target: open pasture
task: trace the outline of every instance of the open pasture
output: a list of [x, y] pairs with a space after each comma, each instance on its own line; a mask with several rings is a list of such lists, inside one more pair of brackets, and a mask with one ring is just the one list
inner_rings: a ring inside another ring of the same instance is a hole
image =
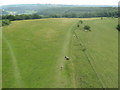
[[[97, 88], [108, 88], [118, 87], [118, 32], [116, 29], [117, 23], [117, 19], [113, 18], [105, 18], [102, 20], [99, 18], [54, 18], [54, 19], [50, 18], [48, 19], [28, 20], [14, 21], [8, 26], [3, 27], [3, 41], [2, 46], [3, 54], [2, 52], [3, 62], [3, 75], [2, 73], [3, 79], [3, 88], [13, 88], [17, 87], [18, 88], [22, 87], [27, 88], [92, 88], [90, 87]], [[91, 31], [87, 31], [87, 32], [83, 30], [84, 25], [88, 25], [91, 27]], [[64, 56], [69, 56], [71, 60], [65, 60]], [[79, 20], [83, 20], [83, 24], [79, 24]], [[78, 23], [81, 27], [76, 27]]]

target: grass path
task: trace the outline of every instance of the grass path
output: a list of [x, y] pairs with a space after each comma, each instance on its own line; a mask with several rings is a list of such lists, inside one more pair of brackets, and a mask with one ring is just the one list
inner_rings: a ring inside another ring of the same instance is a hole
[[[58, 68], [57, 66], [58, 70], [58, 74], [55, 75], [58, 77], [57, 79], [59, 83], [62, 83], [57, 85], [59, 85], [59, 87], [70, 87], [68, 85], [69, 81], [68, 78], [63, 74], [66, 72], [65, 69], [63, 69], [61, 71], [60, 67], [63, 66], [63, 68], [65, 68], [65, 63], [66, 63], [70, 62], [73, 68], [73, 63], [71, 61], [67, 61], [63, 58], [66, 56], [69, 56], [71, 54], [69, 53], [70, 47], [70, 43], [72, 38], [73, 30], [74, 25], [76, 25], [76, 21], [69, 29], [67, 33], [66, 32], [66, 36], [63, 43], [62, 49], [59, 56], [57, 62], [58, 60]], [[74, 73], [72, 71], [72, 79], [73, 77], [72, 87], [76, 88], [75, 77]]]
[[17, 87], [18, 88], [24, 87], [24, 82], [23, 84], [22, 78], [20, 74], [20, 71], [18, 67], [16, 57], [12, 48], [9, 42], [5, 37], [3, 34], [3, 39], [8, 47], [9, 49], [10, 54], [11, 58], [12, 62], [11, 60], [14, 71], [14, 76], [16, 81]]
[[[71, 56], [71, 44], [74, 33], [74, 31], [75, 27], [76, 29], [75, 24], [76, 26], [79, 20], [76, 20], [72, 26], [71, 24], [71, 26], [66, 34], [66, 36], [63, 43], [62, 49], [59, 56], [57, 62], [58, 60], [58, 64], [57, 67], [58, 65], [57, 70], [58, 68], [57, 72], [56, 77], [57, 75], [57, 83], [59, 83], [57, 87], [57, 88], [60, 87], [65, 87], [70, 88], [68, 87], [77, 88], [77, 84], [75, 78], [74, 68], [74, 64], [72, 58], [69, 58], [72, 60], [68, 61], [67, 61], [63, 58], [66, 56]], [[70, 64], [68, 65], [72, 67], [69, 67], [70, 71], [71, 72], [69, 72], [71, 76], [70, 76], [72, 80], [71, 79], [71, 83], [69, 79], [65, 74], [67, 72], [65, 68], [65, 64], [68, 63]], [[63, 66], [63, 68], [61, 71], [60, 67]], [[92, 19], [87, 19], [90, 20]]]

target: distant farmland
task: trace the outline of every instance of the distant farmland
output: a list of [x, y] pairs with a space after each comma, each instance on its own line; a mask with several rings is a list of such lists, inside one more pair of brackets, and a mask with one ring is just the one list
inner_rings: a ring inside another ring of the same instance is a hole
[[[103, 18], [103, 21], [99, 18], [61, 18], [50, 18], [48, 19], [25, 20], [18, 21], [14, 21], [8, 26], [3, 27], [3, 42], [2, 46], [3, 53], [2, 58], [3, 56], [3, 88], [21, 88], [19, 87], [28, 88], [117, 88], [118, 86], [118, 31], [116, 30], [117, 22], [117, 18]], [[86, 25], [88, 25], [91, 27], [90, 31], [86, 31], [82, 28]], [[71, 60], [65, 60], [64, 56], [69, 56]], [[84, 21], [81, 25], [80, 20]]]

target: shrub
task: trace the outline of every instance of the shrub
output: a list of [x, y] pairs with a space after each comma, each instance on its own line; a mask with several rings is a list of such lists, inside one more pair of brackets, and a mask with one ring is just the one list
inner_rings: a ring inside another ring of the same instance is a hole
[[77, 26], [78, 27], [80, 27], [79, 23]]
[[116, 28], [119, 32], [120, 30], [120, 24], [118, 24]]
[[103, 17], [101, 17], [101, 20], [103, 20]]
[[10, 24], [11, 23], [10, 20], [4, 19], [6, 20], [2, 20], [2, 26], [5, 26]]
[[90, 30], [91, 27], [87, 25], [85, 25], [84, 28], [84, 30]]
[[82, 20], [79, 21], [82, 25], [83, 21]]

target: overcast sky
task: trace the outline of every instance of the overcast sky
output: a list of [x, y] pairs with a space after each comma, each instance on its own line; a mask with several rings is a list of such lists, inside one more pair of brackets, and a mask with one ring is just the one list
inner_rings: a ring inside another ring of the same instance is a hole
[[118, 5], [119, 0], [0, 0], [0, 5], [4, 5], [15, 4], [39, 4], [37, 3], [42, 4], [67, 4], [82, 5]]

